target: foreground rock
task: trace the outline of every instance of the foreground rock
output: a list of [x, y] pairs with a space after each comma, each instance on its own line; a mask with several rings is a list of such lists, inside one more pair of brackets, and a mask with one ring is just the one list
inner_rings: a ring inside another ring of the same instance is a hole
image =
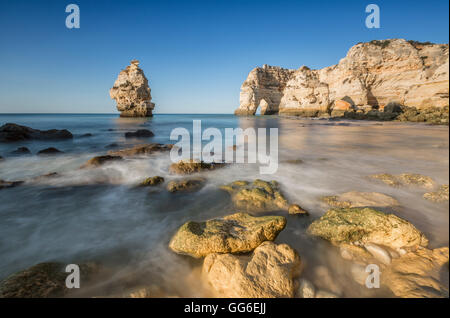
[[154, 108], [155, 104], [151, 102], [151, 91], [143, 71], [139, 67], [139, 61], [133, 60], [130, 65], [120, 72], [119, 75], [110, 91], [110, 97], [116, 101], [117, 105], [117, 109], [121, 112], [120, 117], [147, 117], [152, 116], [152, 111]]
[[401, 186], [416, 186], [428, 189], [432, 189], [436, 185], [432, 178], [419, 174], [404, 173], [398, 175], [394, 175], [383, 173], [385, 174], [378, 174], [370, 175], [369, 177], [380, 181], [390, 186], [396, 187]]
[[67, 130], [59, 130], [55, 129], [42, 131], [42, 130], [33, 129], [29, 127], [19, 125], [11, 123], [8, 123], [0, 127], [0, 142], [10, 142], [30, 140], [55, 140], [72, 139], [73, 135]]
[[412, 118], [418, 121], [433, 120], [448, 121], [448, 107], [442, 118], [432, 109], [430, 116], [425, 111], [419, 116], [414, 115], [419, 110], [434, 108], [442, 108], [449, 105], [449, 70], [449, 44], [422, 43], [400, 39], [390, 39], [381, 41], [373, 41], [366, 43], [358, 43], [349, 50], [345, 58], [341, 59], [338, 64], [318, 70], [313, 70], [305, 66], [295, 69], [286, 69], [265, 65], [252, 70], [241, 87], [239, 108], [235, 111], [235, 115], [254, 115], [259, 106], [262, 114], [290, 114], [304, 116], [320, 116], [324, 115], [341, 116], [347, 113], [368, 118], [380, 116], [389, 120], [395, 119], [398, 108], [388, 107], [385, 113], [382, 109], [390, 103], [397, 103], [407, 107], [412, 107], [411, 116], [405, 114], [404, 119]]
[[386, 214], [370, 208], [349, 208], [345, 209], [332, 209], [328, 211], [322, 217], [311, 224], [308, 229], [309, 234], [323, 238], [337, 245], [344, 244], [348, 244], [365, 245], [371, 243], [388, 247], [396, 251], [401, 249], [412, 250], [422, 246], [424, 247], [428, 245], [428, 241], [426, 237], [409, 222], [392, 214]]
[[269, 298], [294, 297], [295, 289], [294, 278], [300, 274], [301, 270], [301, 264], [299, 256], [292, 248], [285, 244], [277, 244], [270, 242], [264, 242], [256, 248], [251, 256], [237, 256], [230, 254], [210, 254], [205, 258], [202, 271], [205, 281], [211, 286], [214, 293], [217, 297], [248, 298]]
[[227, 185], [220, 187], [229, 193], [236, 208], [254, 212], [260, 212], [278, 210], [288, 210], [289, 206], [288, 202], [279, 189], [279, 184], [275, 181], [269, 182], [257, 179], [251, 183], [247, 181], [235, 181]]
[[202, 178], [187, 178], [183, 179], [175, 180], [170, 181], [167, 185], [167, 191], [172, 192], [170, 193], [183, 192], [194, 192], [200, 190], [204, 185], [206, 181], [206, 179]]
[[264, 241], [273, 241], [284, 228], [286, 224], [286, 219], [281, 216], [272, 216], [254, 217], [245, 213], [236, 213], [222, 218], [209, 220], [204, 222], [198, 222], [190, 221], [181, 226], [171, 240], [169, 244], [170, 249], [177, 253], [189, 255], [198, 258], [214, 253], [244, 253], [252, 251]]
[[169, 151], [173, 148], [173, 144], [166, 144], [153, 143], [149, 144], [144, 144], [125, 149], [108, 151], [108, 154], [114, 156], [128, 157], [139, 156], [150, 155], [154, 153]]
[[150, 177], [143, 180], [143, 181], [138, 185], [142, 187], [151, 186], [156, 186], [161, 184], [164, 183], [164, 178], [159, 176], [153, 176], [155, 177]]
[[89, 160], [83, 165], [81, 166], [82, 170], [84, 168], [90, 168], [97, 167], [103, 165], [107, 163], [115, 162], [123, 160], [123, 158], [119, 156], [103, 155], [102, 156], [98, 156], [94, 157]]
[[140, 129], [133, 132], [126, 132], [125, 134], [125, 138], [141, 138], [152, 137], [155, 135], [150, 130], [144, 129]]
[[206, 171], [211, 171], [222, 167], [225, 165], [222, 163], [206, 163], [202, 161], [196, 161], [192, 160], [188, 161], [183, 161], [183, 160], [176, 163], [172, 163], [168, 170], [172, 173], [183, 175], [191, 174]]
[[375, 207], [382, 208], [398, 206], [399, 202], [394, 198], [384, 194], [375, 192], [368, 192], [350, 191], [337, 196], [326, 196], [321, 199], [331, 207], [340, 208], [367, 207]]
[[428, 200], [435, 202], [442, 202], [449, 201], [449, 185], [441, 185], [438, 190], [434, 192], [429, 192], [424, 194], [423, 197]]
[[[65, 271], [65, 265], [61, 263], [41, 263], [19, 272], [10, 276], [0, 283], [0, 298], [37, 298], [62, 297], [74, 290], [66, 288], [65, 281], [68, 274]], [[98, 271], [98, 265], [92, 263], [80, 264], [80, 274], [84, 283], [93, 277], [91, 276]]]
[[424, 248], [414, 252], [410, 252], [397, 259], [393, 260], [391, 265], [384, 270], [381, 276], [381, 284], [389, 287], [394, 294], [399, 297], [412, 298], [432, 298], [441, 297], [448, 298], [449, 294], [448, 287], [442, 283], [442, 274], [446, 274], [448, 283], [448, 273], [449, 251], [448, 247], [431, 250]]

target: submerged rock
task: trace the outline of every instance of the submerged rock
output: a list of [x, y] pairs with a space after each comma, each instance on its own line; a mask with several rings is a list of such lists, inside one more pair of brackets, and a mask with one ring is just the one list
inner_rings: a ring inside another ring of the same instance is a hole
[[26, 147], [20, 147], [15, 150], [11, 152], [11, 154], [16, 155], [26, 155], [31, 154], [31, 151]]
[[154, 108], [155, 104], [151, 102], [151, 91], [143, 71], [139, 67], [139, 61], [133, 59], [128, 67], [120, 72], [118, 77], [110, 91], [110, 97], [116, 100], [117, 105], [117, 109], [121, 112], [120, 117], [147, 117], [152, 116], [152, 111]]
[[19, 125], [12, 123], [8, 123], [0, 127], [0, 142], [9, 142], [29, 140], [47, 140], [70, 139], [74, 136], [67, 130], [61, 130], [53, 129], [44, 131], [24, 126]]
[[222, 163], [206, 163], [202, 161], [193, 161], [195, 160], [185, 161], [182, 160], [178, 162], [170, 165], [169, 171], [172, 173], [183, 175], [196, 173], [205, 171], [209, 171], [217, 169], [222, 167], [225, 165]]
[[102, 165], [106, 163], [115, 162], [123, 160], [123, 158], [119, 156], [103, 155], [102, 156], [98, 156], [94, 157], [89, 160], [83, 165], [82, 164], [81, 168], [88, 168], [97, 167]]
[[152, 143], [150, 144], [145, 144], [139, 145], [129, 148], [118, 150], [113, 151], [109, 151], [108, 154], [114, 156], [128, 157], [148, 155], [155, 153], [167, 151], [171, 150], [174, 146], [171, 144], [166, 144]]
[[24, 183], [24, 181], [9, 181], [1, 180], [0, 178], [0, 190], [2, 189], [15, 187], [20, 185]]
[[298, 296], [301, 298], [315, 298], [315, 295], [316, 291], [314, 285], [309, 281], [305, 279], [300, 279], [299, 283]]
[[423, 197], [428, 200], [435, 202], [442, 202], [449, 201], [449, 185], [441, 185], [438, 190], [434, 192], [429, 192], [424, 194]]
[[143, 180], [143, 181], [138, 185], [143, 187], [148, 186], [155, 186], [160, 184], [164, 182], [164, 178], [159, 176], [153, 176], [155, 177], [150, 177]]
[[126, 132], [125, 134], [125, 138], [139, 138], [152, 137], [155, 135], [150, 130], [144, 129], [140, 129], [134, 132]]
[[[73, 290], [66, 287], [65, 283], [66, 277], [70, 274], [65, 272], [65, 265], [61, 263], [40, 263], [10, 276], [0, 283], [0, 298], [37, 298], [62, 297]], [[99, 268], [97, 264], [92, 263], [80, 264], [80, 275], [82, 278], [83, 283], [91, 279], [93, 274], [97, 272]]]
[[203, 257], [212, 253], [243, 253], [251, 251], [265, 241], [273, 241], [284, 228], [286, 224], [286, 219], [281, 216], [270, 216], [254, 217], [245, 213], [236, 213], [222, 218], [214, 219], [203, 222], [198, 222], [190, 221], [181, 226], [172, 238], [169, 245], [170, 249], [177, 253], [189, 255], [196, 258]]
[[298, 205], [296, 204], [291, 204], [288, 209], [288, 213], [294, 215], [308, 215], [309, 213]]
[[51, 155], [63, 153], [62, 151], [58, 150], [59, 149], [52, 147], [48, 147], [50, 148], [46, 148], [39, 151], [38, 152], [37, 154], [40, 155]]
[[424, 248], [406, 254], [399, 258], [393, 260], [391, 264], [384, 270], [381, 276], [381, 284], [389, 287], [394, 294], [399, 297], [412, 298], [430, 298], [441, 297], [448, 298], [449, 294], [448, 287], [443, 284], [441, 275], [444, 271], [447, 276], [448, 283], [448, 273], [449, 251], [448, 247], [444, 247], [431, 250]]
[[392, 197], [381, 193], [373, 192], [368, 192], [350, 191], [337, 196], [326, 196], [321, 199], [331, 207], [341, 208], [362, 207], [382, 207], [380, 208], [398, 206], [399, 202]]
[[379, 174], [369, 175], [370, 178], [379, 180], [388, 185], [396, 187], [403, 185], [407, 185], [416, 186], [429, 189], [435, 187], [435, 183], [432, 178], [419, 174], [404, 173], [399, 175], [383, 174]]
[[370, 208], [348, 208], [346, 209], [332, 209], [328, 211], [322, 217], [311, 224], [308, 229], [309, 234], [320, 237], [338, 245], [343, 243], [354, 244], [363, 244], [372, 243], [389, 247], [395, 250], [402, 248], [414, 249], [420, 246], [427, 246], [428, 242], [427, 238], [409, 222], [392, 214], [386, 214]]
[[236, 208], [254, 212], [260, 212], [278, 210], [289, 210], [289, 203], [279, 189], [279, 184], [275, 181], [270, 181], [270, 182], [257, 179], [252, 182], [252, 183], [240, 180], [221, 187], [221, 188], [229, 193]]
[[256, 248], [250, 256], [237, 256], [230, 254], [210, 254], [205, 258], [203, 266], [203, 276], [205, 280], [212, 288], [215, 295], [219, 297], [246, 298], [251, 298], [294, 297], [295, 291], [295, 285], [294, 278], [300, 274], [301, 270], [301, 265], [300, 258], [294, 249], [285, 244], [276, 244], [272, 242], [264, 242]]
[[183, 178], [185, 179], [174, 180], [170, 181], [167, 185], [167, 190], [172, 193], [181, 192], [194, 192], [200, 190], [204, 185], [206, 181], [206, 179], [202, 178]]

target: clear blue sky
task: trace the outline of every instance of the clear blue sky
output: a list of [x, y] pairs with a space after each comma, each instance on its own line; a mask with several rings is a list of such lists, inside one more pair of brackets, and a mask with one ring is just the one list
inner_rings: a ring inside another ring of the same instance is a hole
[[[0, 112], [116, 113], [114, 101], [109, 98], [109, 90], [120, 70], [127, 66], [131, 59], [138, 59], [151, 85], [153, 100], [156, 104], [155, 113], [232, 113], [239, 103], [240, 86], [252, 68], [266, 64], [297, 68], [302, 65], [318, 68], [336, 64], [355, 43], [377, 39], [402, 38], [448, 44], [449, 32], [449, 1], [383, 1], [377, 0], [361, 1], [274, 1], [256, 0], [233, 1], [138, 1], [68, 0], [40, 1], [0, 0]], [[381, 29], [367, 29], [365, 25], [365, 6], [371, 3], [379, 4], [381, 11]], [[69, 30], [65, 26], [65, 6], [71, 3], [79, 4], [81, 14], [81, 28]]]

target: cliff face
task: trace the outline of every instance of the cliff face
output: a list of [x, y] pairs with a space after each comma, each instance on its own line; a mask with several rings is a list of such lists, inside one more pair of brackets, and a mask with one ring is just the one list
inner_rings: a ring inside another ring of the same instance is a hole
[[147, 117], [152, 116], [152, 111], [155, 105], [154, 103], [151, 103], [151, 92], [148, 81], [143, 72], [139, 67], [139, 61], [133, 60], [130, 65], [120, 72], [118, 77], [110, 91], [110, 97], [116, 100], [117, 108], [121, 113], [121, 117]]
[[399, 39], [388, 40], [360, 43], [352, 47], [345, 58], [341, 59], [337, 65], [318, 70], [312, 70], [305, 66], [292, 70], [269, 66], [253, 69], [241, 87], [240, 106], [234, 113], [238, 115], [254, 115], [259, 105], [263, 114], [286, 113], [316, 115], [320, 112], [329, 112], [351, 108], [367, 107], [382, 108], [392, 101], [402, 105], [420, 108], [449, 106], [449, 44], [421, 43]]

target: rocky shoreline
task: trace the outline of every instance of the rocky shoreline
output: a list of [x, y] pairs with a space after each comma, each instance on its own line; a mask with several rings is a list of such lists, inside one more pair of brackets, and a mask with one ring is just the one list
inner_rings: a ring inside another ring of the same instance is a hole
[[[167, 248], [181, 257], [191, 257], [201, 262], [201, 284], [216, 297], [283, 297], [320, 298], [345, 297], [345, 293], [329, 284], [318, 286], [301, 275], [309, 266], [303, 255], [288, 244], [277, 238], [294, 218], [303, 220], [307, 227], [305, 239], [314, 242], [320, 240], [337, 250], [343, 261], [350, 263], [351, 275], [356, 283], [364, 285], [366, 280], [366, 265], [376, 264], [382, 271], [382, 286], [396, 297], [449, 297], [448, 288], [438, 277], [442, 271], [448, 271], [449, 247], [429, 249], [427, 237], [409, 221], [395, 214], [400, 204], [395, 198], [380, 192], [368, 192], [352, 191], [313, 199], [322, 204], [324, 213], [320, 218], [313, 218], [299, 205], [289, 201], [283, 192], [284, 186], [275, 180], [238, 180], [218, 187], [228, 196], [234, 210], [230, 214], [208, 220], [191, 220], [183, 224], [173, 233]], [[42, 263], [12, 275], [0, 282], [0, 297], [71, 297], [71, 292], [64, 287], [64, 275], [62, 263]], [[227, 165], [188, 161], [172, 163], [163, 176], [143, 176], [136, 189], [172, 193], [174, 200], [179, 195], [200, 191], [211, 173], [218, 169], [227, 169]], [[428, 176], [408, 173], [396, 174], [381, 173], [366, 176], [375, 186], [413, 188], [418, 190], [420, 196], [434, 204], [448, 202], [448, 185], [440, 185]], [[153, 155], [167, 153], [173, 146], [154, 143], [139, 145], [110, 152], [90, 159], [81, 168], [98, 169], [132, 158], [150, 161]], [[140, 289], [120, 296], [131, 297], [141, 297], [168, 296], [152, 286], [144, 286]], [[88, 273], [88, 280], [98, 278], [102, 265], [89, 262], [82, 264], [82, 271]], [[8, 188], [26, 186], [37, 178], [15, 181], [0, 181], [0, 190], [8, 192]], [[313, 269], [321, 275], [329, 275], [324, 268]], [[41, 178], [57, 178], [60, 174], [49, 174]], [[169, 181], [170, 174], [180, 177]]]

